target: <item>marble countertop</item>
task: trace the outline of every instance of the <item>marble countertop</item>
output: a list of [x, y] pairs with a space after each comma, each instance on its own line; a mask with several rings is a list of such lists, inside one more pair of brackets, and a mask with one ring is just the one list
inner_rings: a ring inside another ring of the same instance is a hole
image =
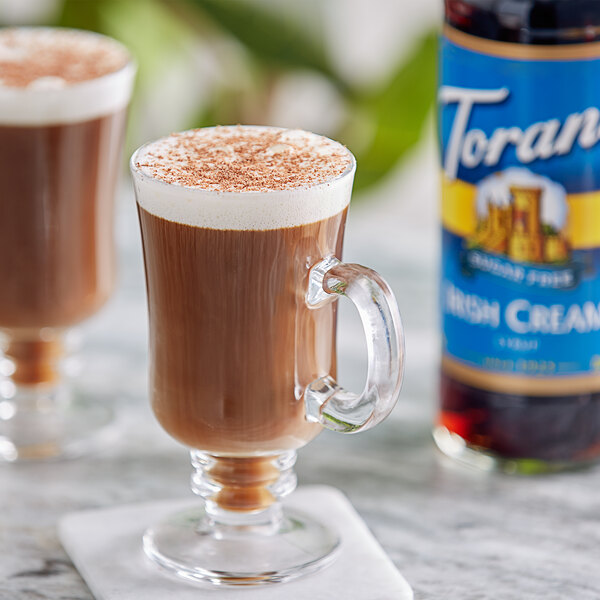
[[[502, 476], [471, 471], [443, 458], [433, 447], [429, 428], [435, 411], [437, 355], [435, 266], [437, 257], [436, 188], [431, 154], [425, 153], [406, 165], [399, 181], [393, 182], [369, 202], [353, 207], [347, 232], [345, 259], [369, 265], [388, 277], [401, 305], [407, 336], [407, 373], [401, 401], [386, 423], [362, 435], [346, 436], [325, 432], [300, 452], [297, 468], [300, 483], [327, 483], [344, 491], [414, 590], [416, 600], [597, 600], [600, 596], [600, 469], [534, 478]], [[186, 450], [170, 440], [154, 421], [146, 399], [146, 317], [138, 231], [131, 193], [126, 185], [121, 198], [118, 231], [122, 261], [120, 287], [107, 307], [83, 327], [86, 383], [115, 406], [118, 417], [112, 437], [99, 451], [80, 459], [47, 464], [0, 465], [0, 600], [88, 600], [92, 596], [61, 547], [56, 534], [56, 522], [65, 512], [149, 500], [192, 497], [188, 485], [190, 470]], [[339, 353], [340, 379], [347, 387], [360, 388], [364, 371], [364, 350], [358, 318], [345, 308], [341, 313]]]

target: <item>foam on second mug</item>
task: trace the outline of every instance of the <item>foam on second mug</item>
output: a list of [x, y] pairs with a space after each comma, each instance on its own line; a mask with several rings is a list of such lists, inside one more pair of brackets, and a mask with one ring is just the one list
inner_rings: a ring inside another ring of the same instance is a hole
[[27, 27], [23, 28], [8, 28], [0, 30], [0, 125], [34, 126], [71, 123], [89, 120], [113, 113], [124, 108], [128, 104], [136, 69], [126, 48], [114, 40], [95, 33], [68, 29]]
[[174, 134], [140, 148], [132, 158], [132, 169], [139, 175], [134, 178], [138, 202], [143, 210], [163, 219], [192, 226], [228, 230], [268, 230], [314, 223], [340, 213], [349, 203], [355, 163], [353, 156], [344, 146], [327, 138], [301, 130], [289, 130], [269, 127], [231, 126], [200, 129]]

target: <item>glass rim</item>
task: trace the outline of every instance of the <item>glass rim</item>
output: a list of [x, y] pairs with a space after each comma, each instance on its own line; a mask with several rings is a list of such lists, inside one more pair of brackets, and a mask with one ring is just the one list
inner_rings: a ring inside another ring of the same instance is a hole
[[300, 186], [287, 189], [275, 189], [243, 191], [223, 191], [182, 185], [177, 183], [170, 183], [148, 174], [142, 168], [137, 166], [136, 161], [140, 154], [148, 147], [158, 142], [169, 138], [172, 134], [144, 143], [133, 152], [129, 162], [130, 170], [134, 178], [165, 189], [179, 189], [200, 195], [223, 196], [259, 196], [269, 194], [287, 194], [297, 192], [305, 192], [327, 187], [345, 180], [349, 176], [353, 176], [356, 169], [356, 160], [352, 152], [341, 143], [326, 136], [302, 129], [263, 125], [217, 125], [206, 127], [189, 129], [173, 133], [181, 134], [193, 131], [203, 131], [225, 128], [239, 127], [243, 129], [279, 131], [302, 131], [323, 138], [340, 146], [347, 154], [350, 160], [343, 172], [325, 181], [311, 185]]

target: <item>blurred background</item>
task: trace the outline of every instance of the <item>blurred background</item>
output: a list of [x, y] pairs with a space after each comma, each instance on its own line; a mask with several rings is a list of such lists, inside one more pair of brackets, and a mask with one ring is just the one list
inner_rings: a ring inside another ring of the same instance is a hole
[[134, 55], [139, 66], [137, 86], [130, 113], [129, 153], [143, 142], [172, 131], [218, 124], [267, 124], [308, 129], [342, 141], [352, 149], [359, 163], [355, 189], [362, 191], [381, 182], [419, 140], [433, 104], [435, 81], [435, 36], [433, 32], [441, 2], [426, 0], [417, 3], [407, 0], [185, 0], [0, 0], [1, 25], [50, 25], [87, 29], [106, 34], [124, 43]]
[[[125, 161], [140, 144], [177, 130], [219, 124], [265, 124], [308, 129], [344, 142], [356, 156], [358, 167], [346, 239], [344, 260], [371, 265], [389, 280], [398, 298], [407, 331], [407, 374], [402, 405], [396, 412], [409, 417], [410, 431], [428, 432], [434, 411], [438, 344], [436, 331], [437, 195], [437, 172], [432, 113], [436, 80], [436, 35], [442, 12], [442, 0], [157, 0], [0, 0], [0, 25], [48, 25], [90, 29], [116, 38], [130, 49], [140, 67], [130, 113], [116, 236], [121, 252], [120, 287], [107, 308], [83, 326], [88, 376], [109, 393], [139, 399], [146, 386], [146, 314], [140, 246], [133, 198]], [[359, 320], [350, 307], [342, 306], [338, 343], [341, 381], [348, 387], [359, 390], [364, 382], [366, 352]]]
[[[598, 600], [596, 557], [600, 538], [598, 478], [571, 473], [556, 477], [527, 479], [486, 477], [437, 459], [430, 433], [436, 409], [439, 338], [437, 322], [438, 206], [438, 167], [433, 110], [436, 75], [436, 31], [442, 21], [443, 0], [0, 0], [0, 25], [58, 25], [95, 30], [118, 39], [129, 47], [139, 66], [118, 197], [116, 231], [119, 250], [119, 286], [104, 309], [81, 326], [85, 387], [115, 405], [119, 427], [100, 451], [81, 460], [4, 470], [0, 482], [0, 506], [5, 518], [0, 524], [0, 597], [28, 599], [89, 597], [56, 538], [56, 521], [65, 511], [189, 495], [189, 462], [185, 448], [169, 438], [152, 417], [147, 391], [147, 315], [139, 230], [127, 159], [140, 144], [179, 129], [215, 124], [268, 124], [309, 129], [344, 142], [358, 158], [357, 180], [347, 226], [343, 259], [375, 268], [389, 281], [398, 299], [406, 331], [406, 377], [398, 406], [381, 426], [351, 438], [326, 431], [298, 454], [299, 483], [327, 483], [343, 489], [421, 599], [493, 599]], [[339, 383], [357, 392], [364, 384], [366, 351], [360, 321], [348, 302], [340, 302], [338, 332]]]

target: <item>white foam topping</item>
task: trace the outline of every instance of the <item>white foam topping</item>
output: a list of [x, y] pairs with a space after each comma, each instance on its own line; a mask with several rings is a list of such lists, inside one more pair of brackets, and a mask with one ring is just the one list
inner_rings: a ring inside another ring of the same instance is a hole
[[355, 167], [354, 157], [344, 146], [327, 138], [301, 130], [288, 130], [271, 127], [232, 126], [200, 129], [171, 135], [141, 147], [132, 157], [131, 164], [137, 201], [142, 209], [160, 218], [192, 226], [215, 229], [248, 230], [265, 230], [297, 226], [323, 220], [339, 213], [349, 204]]
[[136, 68], [127, 49], [116, 41], [96, 33], [67, 29], [26, 27], [0, 29], [0, 124], [6, 125], [35, 126], [79, 122], [110, 114], [122, 109], [128, 104], [131, 95]]

